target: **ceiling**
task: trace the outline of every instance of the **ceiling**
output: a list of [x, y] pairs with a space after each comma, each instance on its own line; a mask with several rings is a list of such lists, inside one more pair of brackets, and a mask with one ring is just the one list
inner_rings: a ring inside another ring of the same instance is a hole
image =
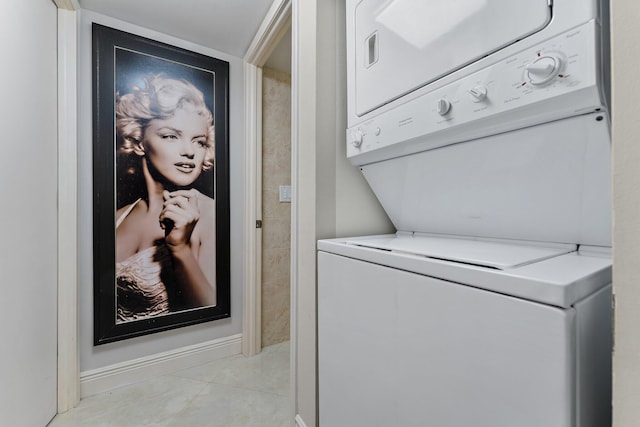
[[80, 8], [89, 10], [207, 47], [238, 57], [244, 57], [245, 53], [271, 5], [274, 0], [103, 0], [79, 0]]

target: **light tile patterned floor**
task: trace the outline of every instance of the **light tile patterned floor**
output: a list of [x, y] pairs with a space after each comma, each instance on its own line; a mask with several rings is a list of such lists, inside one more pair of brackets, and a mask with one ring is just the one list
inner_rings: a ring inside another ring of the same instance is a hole
[[48, 427], [88, 426], [93, 427], [291, 427], [289, 387], [289, 342], [266, 347], [259, 355], [249, 358], [239, 355], [165, 375], [84, 399], [80, 403], [78, 407], [57, 416]]

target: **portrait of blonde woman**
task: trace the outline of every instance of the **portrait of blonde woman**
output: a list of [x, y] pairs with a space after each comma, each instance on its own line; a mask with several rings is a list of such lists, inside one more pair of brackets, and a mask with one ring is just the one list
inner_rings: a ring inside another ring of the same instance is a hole
[[93, 256], [94, 345], [98, 345], [230, 317], [231, 295], [230, 263], [229, 96], [229, 62], [94, 23], [93, 28]]
[[135, 158], [138, 165], [135, 169], [143, 182], [140, 197], [116, 211], [116, 256], [117, 314], [119, 323], [190, 308], [216, 304], [215, 274], [215, 232], [212, 220], [200, 221], [200, 217], [210, 219], [215, 215], [215, 201], [193, 187], [196, 180], [213, 167], [215, 138], [212, 113], [206, 107], [202, 93], [188, 81], [168, 78], [162, 75], [145, 77], [145, 86], [133, 88], [132, 92], [119, 96], [116, 101], [116, 128], [122, 144], [119, 151]]

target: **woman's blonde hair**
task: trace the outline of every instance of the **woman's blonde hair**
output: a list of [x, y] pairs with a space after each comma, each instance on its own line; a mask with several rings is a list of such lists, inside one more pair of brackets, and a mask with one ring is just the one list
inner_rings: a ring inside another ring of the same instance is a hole
[[123, 140], [120, 150], [125, 153], [132, 153], [141, 142], [146, 128], [151, 120], [158, 119], [167, 119], [174, 115], [177, 109], [183, 109], [196, 113], [204, 118], [208, 122], [207, 143], [207, 151], [203, 165], [203, 170], [212, 169], [214, 161], [215, 136], [212, 112], [205, 105], [203, 93], [193, 85], [185, 80], [170, 79], [161, 74], [144, 79], [145, 89], [134, 87], [132, 92], [121, 96], [117, 94], [116, 107], [116, 127]]

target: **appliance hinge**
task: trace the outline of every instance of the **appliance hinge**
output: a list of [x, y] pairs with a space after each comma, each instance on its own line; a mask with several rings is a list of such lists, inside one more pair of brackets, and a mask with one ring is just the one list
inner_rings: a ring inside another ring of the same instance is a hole
[[260, 220], [256, 220], [256, 229], [261, 229], [262, 227], [262, 221]]
[[615, 353], [615, 316], [616, 298], [615, 293], [612, 293], [611, 298], [611, 328], [612, 350], [612, 354]]

